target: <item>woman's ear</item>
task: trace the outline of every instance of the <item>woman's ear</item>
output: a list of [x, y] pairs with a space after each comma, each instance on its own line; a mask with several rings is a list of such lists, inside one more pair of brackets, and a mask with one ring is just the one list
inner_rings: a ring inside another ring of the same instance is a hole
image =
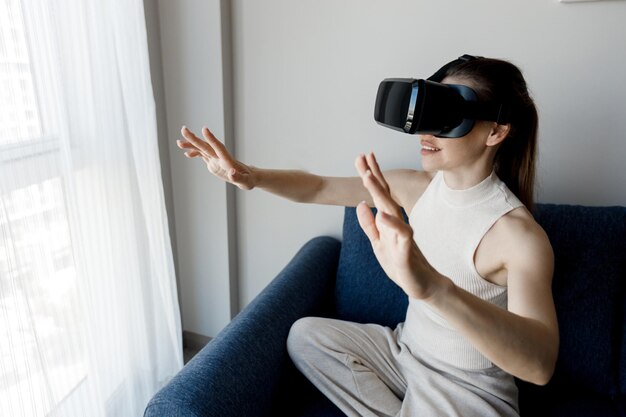
[[494, 123], [492, 128], [487, 139], [486, 146], [494, 146], [498, 145], [504, 141], [508, 135], [511, 129], [511, 124], [500, 124]]

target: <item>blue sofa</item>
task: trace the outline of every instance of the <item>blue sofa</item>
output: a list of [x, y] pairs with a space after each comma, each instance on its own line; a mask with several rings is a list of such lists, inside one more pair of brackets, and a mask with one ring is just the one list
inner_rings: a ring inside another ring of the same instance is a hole
[[[145, 411], [144, 417], [171, 417], [325, 416], [344, 416], [341, 412], [312, 386], [293, 366], [287, 354], [285, 343], [291, 324], [300, 317], [316, 315], [362, 322], [373, 322], [393, 327], [404, 318], [408, 298], [381, 270], [357, 221], [354, 208], [345, 208], [343, 240], [322, 236], [314, 238], [304, 245], [289, 263], [257, 297], [216, 337], [202, 350], [164, 387], [152, 398]], [[624, 301], [626, 281], [626, 207], [598, 207], [540, 204], [535, 208], [535, 217], [548, 233], [555, 252], [556, 266], [553, 288], [561, 335], [560, 353], [555, 374], [547, 386], [537, 386], [519, 381], [521, 416], [585, 417], [626, 416], [626, 305]]]

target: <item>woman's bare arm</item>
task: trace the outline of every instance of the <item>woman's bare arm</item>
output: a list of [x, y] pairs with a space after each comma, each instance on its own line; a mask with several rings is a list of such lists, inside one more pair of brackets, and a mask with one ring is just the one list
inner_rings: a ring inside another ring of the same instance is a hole
[[504, 217], [496, 225], [501, 238], [500, 252], [504, 254], [508, 293], [508, 311], [497, 307], [453, 285], [449, 285], [439, 295], [429, 300], [430, 305], [472, 343], [484, 355], [500, 368], [521, 379], [540, 385], [547, 384], [554, 371], [558, 353], [559, 337], [557, 321], [551, 288], [554, 265], [553, 251], [545, 232], [531, 219], [518, 216]]
[[[244, 190], [258, 188], [294, 202], [344, 206], [355, 206], [363, 201], [372, 206], [373, 202], [370, 194], [364, 186], [360, 177], [339, 177], [321, 176], [299, 170], [288, 170], [266, 169], [244, 164], [232, 157], [222, 142], [217, 139], [206, 127], [202, 129], [202, 139], [197, 136], [184, 126], [181, 132], [183, 139], [177, 142], [178, 146], [185, 151], [185, 155], [190, 158], [198, 157], [202, 158], [213, 175]], [[427, 173], [414, 170], [403, 169], [385, 171], [395, 199], [409, 211], [431, 178]]]

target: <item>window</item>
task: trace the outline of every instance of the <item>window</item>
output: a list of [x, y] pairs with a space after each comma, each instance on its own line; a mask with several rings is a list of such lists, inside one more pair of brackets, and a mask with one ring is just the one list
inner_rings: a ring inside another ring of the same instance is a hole
[[40, 116], [35, 93], [34, 79], [28, 52], [27, 41], [24, 22], [19, 0], [1, 0], [0, 6], [0, 146], [19, 142], [29, 138], [37, 138], [42, 136], [42, 129]]
[[[46, 86], [48, 97], [43, 97], [42, 82], [49, 77], [54, 66], [43, 61], [49, 54], [42, 51], [46, 46], [29, 42], [29, 24], [38, 32], [47, 25], [29, 21], [22, 11], [21, 0], [0, 0], [0, 307], [0, 362], [0, 411], [13, 416], [12, 410], [20, 410], [14, 415], [37, 416], [50, 414], [73, 392], [85, 377], [86, 372], [80, 333], [82, 324], [76, 314], [79, 297], [61, 165], [59, 161], [59, 141], [55, 131], [54, 99]], [[49, 384], [50, 376], [55, 373], [64, 377], [51, 379], [62, 383]], [[74, 346], [75, 352], [67, 352], [67, 346]], [[24, 404], [30, 404], [30, 409], [24, 409]], [[45, 39], [39, 32], [37, 39]]]

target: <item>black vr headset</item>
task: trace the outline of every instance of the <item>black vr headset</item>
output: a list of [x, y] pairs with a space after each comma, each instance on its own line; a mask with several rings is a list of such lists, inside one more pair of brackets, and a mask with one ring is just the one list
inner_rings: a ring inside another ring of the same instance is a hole
[[376, 122], [384, 126], [410, 134], [429, 134], [443, 138], [458, 138], [466, 135], [471, 131], [476, 120], [494, 121], [501, 125], [507, 123], [508, 116], [506, 107], [503, 103], [479, 102], [476, 93], [469, 87], [463, 85], [443, 84], [441, 82], [449, 68], [477, 58], [469, 55], [464, 55], [459, 58], [445, 65], [428, 79], [396, 78], [385, 79], [380, 84], [377, 93], [374, 118]]

